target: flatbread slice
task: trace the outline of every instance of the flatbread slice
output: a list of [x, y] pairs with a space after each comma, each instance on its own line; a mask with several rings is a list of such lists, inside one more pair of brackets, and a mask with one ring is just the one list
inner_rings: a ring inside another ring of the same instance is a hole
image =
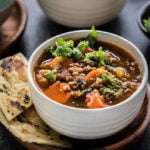
[[65, 148], [71, 148], [71, 144], [65, 139], [65, 137], [59, 134], [52, 129], [47, 126], [41, 119], [37, 113], [34, 107], [33, 106], [29, 108], [24, 112], [14, 119], [10, 121], [7, 121], [2, 112], [0, 110], [0, 121], [14, 136], [18, 138], [22, 141], [24, 142], [41, 144], [45, 145], [49, 145], [54, 147]]
[[12, 56], [8, 57], [7, 57], [1, 60], [0, 61], [0, 108], [5, 116], [7, 120], [11, 120], [21, 113], [25, 110], [32, 105], [32, 100], [31, 102], [29, 91], [27, 79], [27, 59], [20, 53], [18, 53]]

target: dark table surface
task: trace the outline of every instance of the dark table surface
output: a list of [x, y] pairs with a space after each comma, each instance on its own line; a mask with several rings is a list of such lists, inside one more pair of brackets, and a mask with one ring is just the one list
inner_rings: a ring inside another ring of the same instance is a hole
[[[24, 54], [29, 58], [31, 54], [37, 46], [47, 39], [58, 34], [69, 31], [74, 30], [78, 30], [74, 28], [69, 28], [55, 23], [47, 18], [38, 5], [36, 0], [24, 0], [24, 2], [27, 8], [28, 14], [28, 20], [26, 28], [24, 33], [20, 40], [16, 43], [9, 53], [9, 55], [13, 54], [20, 51]], [[118, 17], [109, 23], [105, 25], [97, 27], [97, 29], [106, 31], [114, 33], [120, 35], [124, 37], [135, 44], [142, 52], [145, 56], [147, 60], [149, 67], [150, 65], [150, 40], [143, 34], [139, 28], [137, 23], [137, 19], [139, 11], [141, 8], [148, 0], [128, 0], [124, 8], [118, 16]], [[0, 123], [0, 150], [25, 150], [8, 132]], [[145, 133], [143, 138], [131, 149], [135, 150], [150, 150], [150, 124], [149, 126]]]

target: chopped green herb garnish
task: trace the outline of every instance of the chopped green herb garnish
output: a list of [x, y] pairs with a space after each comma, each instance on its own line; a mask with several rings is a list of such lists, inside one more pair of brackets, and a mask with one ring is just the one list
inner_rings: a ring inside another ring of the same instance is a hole
[[51, 78], [55, 83], [56, 79], [56, 76], [50, 69], [48, 72], [44, 74], [45, 77], [49, 79]]
[[115, 98], [119, 98], [123, 93], [123, 89], [120, 88], [119, 90], [114, 93]]
[[104, 73], [104, 74], [101, 75], [102, 78], [111, 82], [114, 82], [112, 77], [111, 76]]
[[98, 66], [103, 66], [107, 63], [109, 63], [109, 59], [108, 54], [103, 51], [101, 46], [98, 50], [99, 51], [89, 52], [91, 53], [86, 53], [85, 56], [86, 56], [84, 60], [86, 63], [89, 63], [93, 60], [98, 60]]
[[150, 32], [150, 16], [148, 19], [144, 19], [143, 21], [145, 29], [149, 32]]
[[56, 47], [57, 45], [56, 50], [54, 50], [52, 54], [54, 55], [52, 56], [59, 57], [57, 56], [71, 57], [73, 53], [73, 48], [74, 44], [73, 40], [65, 41], [64, 39], [60, 38], [58, 38], [56, 42]]
[[103, 91], [103, 94], [106, 95], [112, 95], [116, 92], [111, 89], [112, 88], [105, 87]]
[[50, 52], [48, 51], [52, 52], [54, 49], [55, 48], [51, 45], [43, 50], [46, 52]]
[[74, 58], [78, 60], [81, 59], [82, 55], [82, 52], [77, 49], [76, 48], [73, 52]]
[[84, 60], [86, 63], [90, 63], [91, 62], [94, 57], [95, 59], [95, 53], [97, 52], [89, 52], [91, 53], [86, 53], [85, 56], [86, 56]]
[[103, 51], [102, 47], [99, 47], [98, 51], [96, 53], [96, 57], [100, 58], [99, 59], [99, 66], [103, 66], [107, 63], [108, 65], [109, 61], [109, 58], [107, 53]]
[[116, 90], [111, 88], [105, 87], [103, 91], [103, 93], [108, 99], [119, 98], [122, 94], [123, 90], [122, 89], [118, 89], [116, 92]]
[[94, 26], [92, 26], [92, 29], [90, 30], [92, 30], [88, 36], [87, 36], [86, 40], [89, 41], [89, 45], [92, 49], [94, 45], [94, 44], [98, 37], [98, 35], [96, 31]]
[[[56, 49], [53, 49], [55, 48], [50, 46], [50, 47], [45, 50], [51, 50], [52, 55], [56, 57], [62, 56], [67, 57], [72, 57], [78, 60], [82, 58], [83, 53], [82, 53], [85, 49], [89, 47], [89, 48], [94, 46], [94, 44], [97, 39], [98, 35], [96, 31], [94, 26], [93, 25], [90, 33], [85, 40], [78, 43], [77, 47], [74, 47], [74, 41], [72, 40], [65, 40], [62, 38], [58, 38], [56, 42]], [[100, 63], [100, 65], [105, 63], [103, 61], [101, 58]], [[97, 53], [96, 53], [97, 55], [99, 54]]]
[[123, 89], [121, 87], [122, 81], [116, 78], [113, 78], [113, 77], [109, 75], [104, 73], [104, 74], [101, 75], [101, 77], [105, 80], [111, 82], [108, 84], [107, 82], [107, 87], [106, 85], [103, 91], [103, 94], [108, 98], [110, 99], [115, 98], [117, 98], [121, 96], [122, 94]]
[[65, 46], [68, 47], [72, 47], [73, 49], [74, 45], [74, 41], [72, 40], [65, 41], [63, 38], [58, 38], [56, 42], [57, 47]]
[[111, 88], [113, 89], [116, 88], [116, 89], [120, 88], [120, 86], [122, 83], [122, 81], [116, 78], [113, 78], [113, 77], [109, 75], [104, 73], [104, 74], [101, 75], [101, 77], [105, 80], [109, 81], [109, 82], [112, 84], [107, 86]]
[[81, 51], [84, 47], [88, 42], [87, 41], [85, 45], [85, 43], [81, 43], [81, 45], [79, 45], [79, 48], [74, 48], [74, 42], [73, 40], [65, 41], [64, 39], [61, 38], [57, 39], [56, 44], [56, 46], [57, 46], [55, 51], [51, 54], [53, 54], [53, 56], [58, 57], [58, 56], [71, 57], [71, 56], [75, 58], [76, 59], [81, 59], [82, 55], [82, 52], [79, 50], [81, 49]]
[[122, 81], [117, 78], [114, 78], [114, 82], [119, 85], [123, 84], [122, 83]]
[[87, 47], [88, 49], [89, 42], [87, 41], [83, 41], [79, 42], [79, 44], [77, 45], [77, 49], [79, 49], [82, 53]]

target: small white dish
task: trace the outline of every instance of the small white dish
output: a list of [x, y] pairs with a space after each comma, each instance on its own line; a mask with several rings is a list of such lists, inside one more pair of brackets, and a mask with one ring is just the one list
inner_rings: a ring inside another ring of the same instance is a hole
[[98, 40], [105, 41], [116, 45], [121, 47], [129, 53], [135, 58], [139, 65], [140, 70], [143, 75], [143, 78], [141, 84], [137, 90], [130, 97], [124, 101], [118, 104], [108, 107], [101, 109], [87, 109], [75, 108], [71, 107], [61, 104], [49, 99], [45, 94], [40, 91], [34, 80], [33, 75], [33, 68], [35, 63], [45, 48], [49, 46], [54, 44], [57, 38], [61, 37], [65, 39], [79, 39], [85, 37], [89, 34], [90, 30], [78, 30], [80, 31], [75, 31], [62, 34], [54, 37], [41, 44], [33, 53], [29, 60], [28, 67], [28, 76], [31, 93], [34, 105], [37, 111], [41, 117], [47, 124], [60, 133], [70, 137], [82, 139], [94, 139], [106, 137], [114, 134], [125, 128], [125, 127], [131, 123], [138, 113], [140, 109], [144, 99], [146, 91], [146, 87], [148, 78], [148, 69], [146, 61], [144, 57], [140, 51], [137, 47], [127, 40], [117, 35], [110, 33], [101, 31], [97, 31], [98, 35]]

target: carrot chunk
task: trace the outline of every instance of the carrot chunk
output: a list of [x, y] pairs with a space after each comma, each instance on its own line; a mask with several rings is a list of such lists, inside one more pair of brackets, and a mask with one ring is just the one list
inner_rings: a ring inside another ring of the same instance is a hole
[[61, 66], [65, 68], [68, 68], [71, 63], [73, 63], [72, 59], [70, 58], [65, 57], [61, 56], [54, 58], [50, 63], [50, 68], [53, 69], [58, 66]]
[[91, 78], [96, 78], [97, 74], [102, 74], [106, 72], [105, 67], [101, 67], [101, 68], [94, 70], [88, 73], [86, 77], [85, 78], [86, 82], [89, 82]]
[[45, 90], [44, 91], [44, 92], [47, 96], [53, 100], [63, 104], [64, 103], [66, 103], [71, 97], [71, 93], [66, 92], [67, 89], [70, 89], [70, 86], [66, 83], [61, 83], [58, 81], [56, 82], [50, 86]]
[[87, 107], [91, 109], [100, 108], [104, 108], [105, 107], [104, 100], [103, 96], [101, 95], [100, 94], [98, 91], [95, 91], [91, 93], [86, 96], [86, 98], [85, 102], [87, 103]]
[[41, 70], [38, 72], [42, 75], [45, 75], [43, 74], [48, 73], [48, 70]]

